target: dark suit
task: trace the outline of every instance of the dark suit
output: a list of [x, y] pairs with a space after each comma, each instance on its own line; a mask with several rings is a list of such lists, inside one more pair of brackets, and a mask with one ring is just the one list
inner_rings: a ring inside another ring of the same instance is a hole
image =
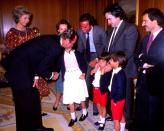
[[[85, 59], [89, 64], [89, 60], [88, 62], [87, 59], [89, 56], [91, 61], [92, 60], [96, 58], [101, 55], [104, 50], [106, 42], [107, 42], [106, 39], [106, 34], [103, 28], [99, 26], [95, 25], [94, 27], [93, 25], [93, 41], [96, 51], [95, 53], [90, 53], [90, 56], [86, 55], [88, 54], [86, 51], [86, 36], [84, 32], [80, 29], [77, 30], [78, 38], [79, 36], [77, 44], [77, 50], [83, 54]], [[91, 68], [88, 64], [87, 74], [86, 77], [86, 81], [89, 94], [89, 96], [92, 100], [92, 87], [91, 82], [93, 79], [90, 75]], [[93, 112], [98, 112], [96, 107], [94, 103], [93, 109], [95, 111]]]
[[16, 116], [16, 121], [17, 131], [32, 131], [36, 129], [37, 128], [42, 128], [41, 108], [40, 103], [40, 97], [37, 89], [33, 87], [32, 88], [33, 83], [33, 79], [36, 74], [42, 77], [47, 80], [49, 80], [52, 74], [54, 64], [56, 60], [62, 52], [62, 48], [58, 42], [59, 41], [57, 37], [49, 35], [44, 35], [46, 36], [42, 36], [38, 37], [26, 42], [20, 46], [14, 49], [2, 62], [2, 63], [6, 69], [7, 73], [6, 72], [6, 77], [12, 89], [13, 97], [14, 97]]
[[108, 38], [108, 42], [105, 48], [110, 54], [113, 52], [120, 51], [124, 51], [126, 55], [127, 61], [127, 63], [124, 69], [127, 79], [126, 97], [125, 112], [125, 116], [127, 120], [131, 120], [132, 118], [133, 109], [134, 93], [133, 78], [136, 77], [136, 69], [133, 58], [134, 52], [136, 45], [136, 44], [138, 37], [138, 33], [136, 28], [134, 25], [130, 24], [125, 21], [123, 21], [120, 26], [116, 34], [112, 45], [110, 46], [109, 51], [107, 50], [108, 48], [109, 41], [112, 34], [113, 28], [110, 28], [107, 32]]
[[[145, 36], [138, 50], [135, 61], [139, 69], [139, 75], [137, 85], [137, 103], [136, 107], [137, 115], [137, 122], [139, 129], [146, 130], [160, 130], [160, 121], [160, 119], [162, 124], [163, 120], [163, 117], [164, 103], [162, 99], [164, 98], [164, 47], [164, 30], [162, 30], [156, 37], [153, 41], [149, 49], [148, 53], [147, 54], [146, 47], [148, 42], [149, 36], [150, 35]], [[144, 71], [143, 66], [144, 62], [150, 64], [155, 66]]]

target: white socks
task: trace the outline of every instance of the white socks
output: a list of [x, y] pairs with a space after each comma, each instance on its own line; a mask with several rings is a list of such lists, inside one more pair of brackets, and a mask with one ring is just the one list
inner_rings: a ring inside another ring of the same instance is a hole
[[97, 122], [104, 124], [105, 122], [105, 118], [103, 118], [100, 114], [100, 120]]
[[125, 131], [125, 123], [120, 123], [120, 131]]
[[71, 117], [74, 121], [76, 119], [75, 112], [72, 112], [71, 115]]
[[83, 110], [82, 108], [82, 114], [85, 115], [87, 114], [87, 111], [85, 107]]

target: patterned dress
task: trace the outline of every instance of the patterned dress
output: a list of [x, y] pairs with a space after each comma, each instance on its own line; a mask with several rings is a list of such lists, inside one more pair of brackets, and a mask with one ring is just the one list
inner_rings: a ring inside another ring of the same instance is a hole
[[[17, 47], [18, 46], [19, 46], [25, 42], [36, 37], [40, 35], [39, 30], [36, 28], [26, 28], [26, 30], [25, 31], [21, 31], [14, 28], [11, 28], [7, 33], [4, 44], [7, 50], [10, 51]], [[49, 88], [47, 83], [44, 79], [40, 77], [39, 80], [38, 86], [39, 85], [38, 89], [40, 93], [40, 95], [41, 97], [46, 96], [49, 94]]]

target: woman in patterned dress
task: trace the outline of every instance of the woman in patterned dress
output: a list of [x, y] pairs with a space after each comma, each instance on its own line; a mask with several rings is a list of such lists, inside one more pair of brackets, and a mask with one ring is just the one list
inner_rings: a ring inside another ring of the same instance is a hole
[[[32, 14], [26, 7], [22, 6], [16, 6], [13, 11], [12, 13], [14, 21], [15, 21], [16, 25], [14, 28], [9, 28], [11, 29], [7, 32], [6, 37], [4, 43], [5, 47], [9, 54], [11, 50], [12, 50], [19, 46], [25, 42], [36, 37], [40, 35], [39, 30], [36, 28], [29, 28], [29, 24], [31, 23]], [[39, 77], [36, 77], [37, 80], [38, 78], [38, 85], [36, 86], [39, 90], [41, 98], [49, 94], [49, 90], [47, 82], [43, 79]]]

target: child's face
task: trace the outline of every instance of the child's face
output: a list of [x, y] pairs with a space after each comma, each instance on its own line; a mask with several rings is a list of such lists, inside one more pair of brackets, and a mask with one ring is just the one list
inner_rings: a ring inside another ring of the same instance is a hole
[[67, 30], [67, 25], [65, 24], [60, 24], [59, 27], [58, 31], [60, 34]]
[[61, 38], [61, 43], [62, 47], [64, 47], [66, 49], [71, 49], [73, 45], [73, 42], [69, 39], [67, 39]]
[[106, 66], [107, 62], [104, 60], [100, 59], [98, 62], [98, 64], [101, 68]]
[[111, 59], [109, 61], [111, 67], [114, 69], [118, 67], [119, 67], [119, 65], [118, 61], [113, 61], [115, 60]]

